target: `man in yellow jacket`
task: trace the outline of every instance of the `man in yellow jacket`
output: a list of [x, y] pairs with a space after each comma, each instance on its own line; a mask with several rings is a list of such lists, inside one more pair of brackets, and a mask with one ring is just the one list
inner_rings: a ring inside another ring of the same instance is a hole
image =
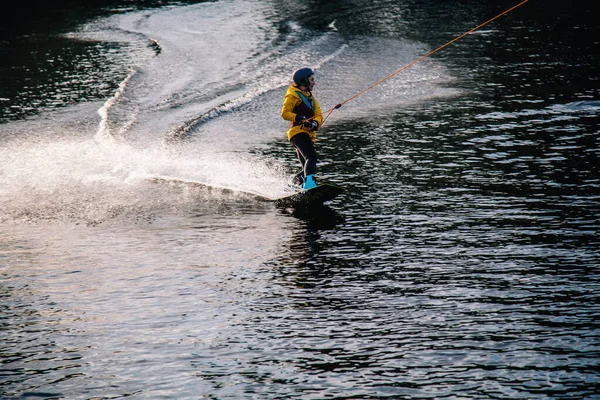
[[312, 90], [315, 84], [314, 71], [309, 68], [303, 68], [296, 71], [293, 76], [294, 83], [289, 87], [285, 96], [281, 114], [282, 118], [290, 122], [290, 128], [287, 132], [288, 139], [296, 150], [298, 158], [304, 170], [296, 176], [294, 180], [295, 182], [303, 185], [303, 189], [307, 190], [316, 187], [315, 177], [317, 162], [317, 156], [314, 147], [314, 143], [316, 140], [316, 132], [322, 124], [322, 116], [320, 107], [318, 101], [312, 96]]

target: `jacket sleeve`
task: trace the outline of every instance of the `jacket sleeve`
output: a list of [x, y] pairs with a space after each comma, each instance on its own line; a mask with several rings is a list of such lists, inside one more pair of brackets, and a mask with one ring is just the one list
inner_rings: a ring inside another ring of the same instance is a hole
[[289, 93], [286, 94], [282, 108], [281, 115], [284, 120], [295, 122], [296, 115], [293, 111], [297, 105], [297, 104], [300, 99], [293, 95]]

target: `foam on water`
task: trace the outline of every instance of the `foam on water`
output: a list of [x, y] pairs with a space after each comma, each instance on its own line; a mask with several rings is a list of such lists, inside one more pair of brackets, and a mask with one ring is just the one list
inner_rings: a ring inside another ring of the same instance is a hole
[[[269, 19], [272, 12], [259, 2], [233, 2], [205, 3], [153, 12], [143, 12], [121, 15], [101, 20], [82, 28], [80, 35], [84, 38], [88, 37], [119, 41], [142, 37], [160, 47], [161, 51], [151, 62], [132, 66], [136, 76], [125, 79], [120, 90], [123, 94], [106, 108], [111, 124], [119, 127], [129, 141], [160, 137], [176, 134], [184, 135], [201, 122], [250, 102], [265, 93], [286, 85], [291, 71], [299, 64], [309, 64], [316, 67], [329, 59], [339, 46], [323, 51], [319, 49], [328, 35], [307, 39], [295, 51], [288, 51], [289, 46], [294, 46], [299, 37], [293, 34], [282, 36]], [[300, 28], [290, 25], [291, 32], [299, 32]]]
[[[424, 54], [427, 48], [421, 44], [402, 40], [361, 37], [347, 38], [341, 36], [331, 27], [322, 32], [311, 31], [290, 20], [281, 26], [270, 8], [259, 2], [233, 1], [229, 2], [205, 3], [153, 12], [143, 12], [120, 15], [96, 22], [81, 29], [80, 36], [119, 41], [142, 37], [160, 48], [160, 53], [150, 62], [132, 66], [134, 72], [125, 78], [117, 95], [106, 105], [104, 119], [112, 132], [131, 142], [145, 143], [149, 140], [178, 139], [197, 134], [223, 137], [232, 127], [243, 130], [246, 137], [252, 136], [254, 142], [263, 142], [265, 129], [281, 134], [287, 129], [278, 112], [292, 72], [301, 66], [308, 66], [318, 71], [316, 94], [324, 110], [355, 94], [374, 82]], [[455, 90], [441, 87], [451, 79], [441, 67], [429, 60], [380, 85], [354, 101], [335, 114], [343, 117], [347, 112], [352, 115], [408, 101], [456, 94]], [[214, 119], [232, 111], [236, 113], [215, 123]], [[209, 121], [214, 123], [209, 128], [203, 125]]]

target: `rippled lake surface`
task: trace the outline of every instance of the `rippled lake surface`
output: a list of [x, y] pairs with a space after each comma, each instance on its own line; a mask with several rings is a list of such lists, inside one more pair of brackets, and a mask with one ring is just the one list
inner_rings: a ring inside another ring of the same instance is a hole
[[[291, 72], [301, 65], [317, 69], [315, 95], [326, 110], [414, 60], [512, 6], [511, 2], [358, 1], [302, 2], [233, 0], [169, 4], [98, 2], [85, 11], [64, 2], [28, 17], [11, 10], [23, 23], [4, 27], [1, 48], [0, 123], [0, 397], [10, 399], [451, 399], [600, 399], [600, 300], [600, 106], [598, 14], [591, 5], [533, 0], [332, 112], [318, 138], [319, 177], [345, 187], [345, 193], [322, 208], [307, 210], [279, 209], [252, 194], [273, 198], [289, 193], [288, 180], [297, 165], [278, 112]], [[233, 190], [207, 189], [202, 185], [157, 181], [160, 176]], [[44, 18], [69, 10], [71, 19]]]

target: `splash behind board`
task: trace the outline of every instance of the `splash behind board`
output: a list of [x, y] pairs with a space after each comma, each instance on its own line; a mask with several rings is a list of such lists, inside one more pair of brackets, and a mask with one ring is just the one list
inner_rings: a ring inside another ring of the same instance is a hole
[[224, 187], [222, 186], [207, 184], [201, 182], [173, 177], [155, 176], [148, 179], [152, 182], [162, 184], [176, 185], [204, 190], [210, 192], [215, 192], [228, 195], [240, 194], [248, 196], [262, 202], [271, 202], [273, 200], [260, 194], [248, 191]]

